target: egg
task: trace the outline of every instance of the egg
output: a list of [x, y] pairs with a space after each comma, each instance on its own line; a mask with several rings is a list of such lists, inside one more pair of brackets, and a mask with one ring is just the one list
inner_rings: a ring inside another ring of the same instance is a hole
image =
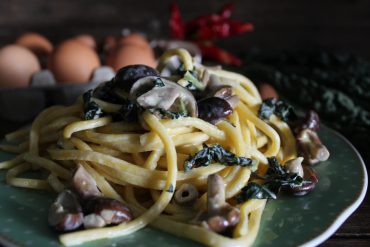
[[143, 49], [141, 46], [133, 45], [120, 45], [110, 50], [110, 51], [107, 57], [106, 63], [110, 66], [116, 71], [125, 66], [130, 65], [139, 64], [143, 64], [151, 67], [155, 67], [156, 63], [153, 52], [147, 49]]
[[142, 47], [143, 48], [148, 49], [152, 49], [149, 43], [144, 36], [141, 35], [136, 33], [133, 33], [126, 36], [122, 37], [118, 40], [118, 44], [121, 45], [137, 45]]
[[133, 33], [121, 38], [115, 39], [115, 43], [111, 37], [105, 41], [109, 41], [110, 49], [108, 49], [108, 53], [107, 57], [106, 64], [112, 67], [116, 71], [125, 66], [129, 65], [138, 64], [142, 64], [154, 67], [156, 66], [154, 52], [149, 43], [143, 36], [139, 34]]
[[76, 40], [89, 47], [94, 50], [98, 47], [97, 46], [96, 42], [93, 36], [86, 34], [82, 34], [77, 36], [73, 39]]
[[26, 87], [29, 83], [32, 75], [36, 72], [40, 71], [40, 65], [38, 61], [36, 56], [29, 50], [21, 46], [17, 45], [8, 45], [0, 49], [0, 88], [11, 87]]
[[117, 44], [117, 38], [115, 36], [109, 35], [110, 36], [106, 36], [104, 40], [104, 48], [103, 46], [104, 51], [108, 52], [110, 50], [114, 48]]
[[62, 42], [55, 50], [51, 57], [48, 65], [50, 70], [52, 71], [58, 83], [82, 83], [87, 82], [90, 78], [94, 70], [100, 66], [100, 61], [98, 56], [96, 52], [92, 49], [78, 41], [72, 39]]
[[48, 39], [43, 36], [39, 34], [30, 32], [31, 33], [26, 33], [18, 37], [14, 44], [16, 44], [27, 48], [33, 52], [38, 56], [48, 55], [52, 52], [53, 48], [52, 44]]

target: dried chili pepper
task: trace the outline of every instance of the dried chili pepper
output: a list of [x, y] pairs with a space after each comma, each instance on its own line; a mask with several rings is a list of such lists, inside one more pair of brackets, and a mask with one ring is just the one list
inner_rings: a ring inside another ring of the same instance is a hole
[[241, 66], [242, 62], [239, 58], [232, 54], [209, 42], [202, 42], [197, 44], [202, 52], [202, 56], [206, 58], [214, 60], [221, 63], [226, 64], [238, 66]]
[[223, 6], [219, 12], [200, 16], [184, 24], [181, 18], [178, 6], [174, 3], [171, 8], [171, 17], [170, 21], [171, 33], [171, 38], [184, 39], [195, 41], [199, 46], [202, 52], [202, 55], [208, 58], [213, 59], [219, 62], [229, 64], [240, 66], [241, 64], [241, 60], [230, 53], [216, 46], [209, 42], [211, 40], [220, 39], [239, 34], [253, 30], [253, 24], [230, 19], [234, 7], [234, 3], [229, 3]]
[[191, 33], [190, 34], [200, 28], [203, 28], [212, 26], [213, 24], [221, 22], [229, 18], [230, 18], [232, 12], [234, 7], [234, 3], [228, 3], [223, 6], [220, 11], [216, 14], [203, 15], [196, 18], [186, 23], [186, 29], [187, 33]]
[[224, 38], [234, 35], [253, 30], [253, 25], [250, 23], [245, 23], [237, 21], [231, 20], [223, 20], [225, 21], [221, 21], [211, 24], [213, 25], [208, 26], [200, 27], [194, 32], [191, 38], [194, 40], [210, 40]]
[[231, 18], [230, 17], [235, 6], [236, 5], [232, 2], [230, 3], [228, 3], [223, 6], [219, 12], [218, 15], [225, 19]]
[[171, 34], [171, 38], [176, 39], [184, 39], [185, 37], [185, 26], [182, 20], [180, 11], [178, 6], [175, 1], [171, 6], [171, 14], [169, 24], [170, 24]]

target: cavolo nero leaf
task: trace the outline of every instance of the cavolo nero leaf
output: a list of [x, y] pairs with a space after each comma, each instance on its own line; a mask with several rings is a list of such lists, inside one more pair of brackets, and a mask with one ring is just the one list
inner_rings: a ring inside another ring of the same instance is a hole
[[235, 154], [226, 150], [218, 144], [209, 147], [205, 143], [202, 149], [194, 155], [189, 157], [187, 161], [185, 162], [184, 167], [185, 172], [197, 167], [210, 165], [212, 161], [214, 161], [224, 165], [237, 165], [245, 167], [247, 166], [252, 168], [252, 170], [255, 170], [257, 166], [257, 161], [252, 159], [238, 156]]
[[249, 199], [276, 199], [276, 194], [268, 189], [267, 187], [254, 182], [250, 182], [247, 186], [243, 187], [241, 193], [236, 197], [237, 203], [241, 203]]
[[241, 192], [236, 198], [239, 204], [250, 199], [276, 199], [276, 196], [282, 188], [302, 186], [306, 182], [302, 177], [297, 174], [292, 174], [285, 171], [279, 163], [275, 157], [269, 157], [268, 160], [269, 167], [267, 171], [265, 176], [260, 178], [264, 181], [260, 184], [252, 182], [246, 186], [242, 188]]
[[157, 77], [159, 78], [156, 78], [153, 82], [155, 87], [164, 87], [165, 85], [163, 81], [162, 82], [161, 78]]
[[282, 120], [286, 122], [290, 120], [294, 120], [296, 117], [296, 115], [293, 107], [284, 101], [280, 100], [279, 101], [274, 98], [264, 99], [260, 107], [258, 114], [259, 118], [263, 119], [264, 120], [269, 120], [270, 116], [274, 114], [280, 118]]
[[182, 78], [188, 82], [189, 83], [185, 86], [189, 91], [201, 90], [201, 91], [205, 89], [205, 87], [202, 82], [198, 79], [199, 77], [198, 73], [194, 70], [185, 70], [184, 65], [182, 64], [178, 67], [177, 72], [177, 74], [181, 76]]
[[96, 119], [105, 114], [98, 104], [91, 99], [93, 95], [93, 90], [89, 90], [83, 94], [83, 106], [84, 116], [86, 120]]

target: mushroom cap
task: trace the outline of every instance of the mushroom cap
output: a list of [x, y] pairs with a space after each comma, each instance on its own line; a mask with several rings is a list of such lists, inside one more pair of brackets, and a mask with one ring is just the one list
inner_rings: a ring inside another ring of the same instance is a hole
[[[178, 99], [182, 100], [186, 107], [188, 111], [190, 116], [194, 117], [198, 117], [198, 110], [196, 101], [193, 95], [185, 88], [181, 86], [176, 83], [166, 79], [155, 76], [147, 76], [136, 81], [133, 85], [130, 91], [130, 96], [132, 99], [136, 99], [139, 105], [147, 109], [152, 108], [160, 108], [166, 110], [170, 109], [174, 105]], [[158, 78], [164, 83], [164, 86], [157, 87], [154, 83]]]

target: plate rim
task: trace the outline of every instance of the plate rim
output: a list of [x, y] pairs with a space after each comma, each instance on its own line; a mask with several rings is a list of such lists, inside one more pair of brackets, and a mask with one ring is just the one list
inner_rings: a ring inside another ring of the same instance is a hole
[[361, 155], [354, 145], [344, 136], [339, 132], [329, 127], [325, 126], [325, 129], [333, 133], [344, 141], [351, 149], [356, 155], [361, 164], [364, 176], [362, 180], [362, 186], [361, 191], [355, 200], [342, 211], [339, 214], [332, 224], [323, 232], [314, 238], [307, 241], [298, 246], [305, 247], [312, 247], [317, 246], [325, 241], [331, 237], [349, 217], [353, 214], [355, 210], [359, 208], [364, 199], [365, 198], [368, 186], [368, 176], [367, 172], [366, 165]]
[[[326, 131], [329, 131], [344, 141], [350, 148], [354, 153], [360, 162], [364, 176], [362, 180], [362, 186], [361, 190], [359, 194], [354, 201], [343, 210], [339, 214], [331, 225], [319, 235], [303, 243], [298, 245], [302, 247], [313, 247], [317, 246], [325, 241], [331, 237], [340, 227], [354, 212], [361, 204], [365, 198], [368, 186], [368, 176], [367, 172], [366, 165], [361, 155], [354, 145], [344, 136], [339, 132], [327, 126], [323, 126]], [[22, 245], [0, 233], [0, 245], [4, 245], [4, 247], [21, 247]]]

